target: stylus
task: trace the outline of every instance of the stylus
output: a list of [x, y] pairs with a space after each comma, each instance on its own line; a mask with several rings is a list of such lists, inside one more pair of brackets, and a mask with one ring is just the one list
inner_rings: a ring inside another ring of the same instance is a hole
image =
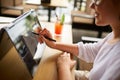
[[[44, 36], [45, 38], [51, 41], [52, 41], [56, 42], [57, 41], [53, 39], [46, 36]], [[40, 34], [33, 32], [32, 31], [33, 34], [38, 35]]]
[[38, 16], [36, 16], [36, 20], [39, 25], [40, 29], [41, 27], [41, 25], [39, 21]]

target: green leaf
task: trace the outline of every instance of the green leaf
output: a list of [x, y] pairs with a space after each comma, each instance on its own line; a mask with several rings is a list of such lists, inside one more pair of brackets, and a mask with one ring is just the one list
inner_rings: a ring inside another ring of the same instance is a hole
[[62, 14], [61, 21], [60, 22], [63, 26], [65, 19], [65, 14]]

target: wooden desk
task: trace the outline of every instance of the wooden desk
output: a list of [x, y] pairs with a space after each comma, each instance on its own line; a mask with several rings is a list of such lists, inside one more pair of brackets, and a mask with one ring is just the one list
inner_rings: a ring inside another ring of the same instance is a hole
[[68, 5], [68, 1], [66, 0], [51, 0], [51, 3], [44, 3], [44, 4], [39, 1], [41, 0], [27, 0], [25, 3], [29, 5], [34, 5], [38, 6], [42, 5], [43, 6], [48, 7], [48, 22], [50, 22], [51, 14], [51, 8], [61, 7], [66, 8]]
[[[45, 51], [43, 55], [40, 63], [36, 72], [34, 76], [34, 79], [32, 80], [58, 80], [57, 76], [56, 61], [56, 60], [59, 55], [59, 54], [63, 53], [61, 51], [49, 48], [50, 47], [46, 47]], [[45, 25], [47, 29], [49, 29], [52, 34], [53, 34], [55, 39], [58, 41], [65, 43], [72, 43], [73, 39], [72, 41], [72, 29], [71, 25], [65, 25], [67, 24], [64, 25], [62, 35], [58, 37], [59, 36], [54, 35], [54, 23], [47, 23], [49, 22], [45, 23], [47, 22], [42, 23], [41, 21], [42, 26], [44, 26]]]

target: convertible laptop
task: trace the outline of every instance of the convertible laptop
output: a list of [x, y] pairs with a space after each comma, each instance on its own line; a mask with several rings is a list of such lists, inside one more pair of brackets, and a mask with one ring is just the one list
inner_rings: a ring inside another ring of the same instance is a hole
[[37, 65], [40, 60], [46, 45], [45, 44], [45, 43], [40, 44], [40, 43], [37, 42], [36, 35], [31, 32], [35, 29], [33, 28], [35, 28], [39, 26], [40, 28], [40, 24], [38, 20], [36, 12], [33, 10], [31, 10], [27, 12], [17, 18], [12, 22], [5, 28], [1, 29], [1, 36], [3, 32], [4, 33], [7, 34], [8, 38], [10, 38], [11, 41], [15, 47], [17, 51], [25, 63], [27, 67], [31, 74], [32, 75], [33, 75], [35, 66]]

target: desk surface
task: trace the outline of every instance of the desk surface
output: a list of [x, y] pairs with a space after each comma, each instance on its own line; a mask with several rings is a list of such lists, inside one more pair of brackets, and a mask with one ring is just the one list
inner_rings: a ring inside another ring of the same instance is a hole
[[39, 0], [28, 0], [24, 3], [28, 4], [41, 6], [39, 5], [42, 5], [48, 7], [67, 7], [68, 5], [68, 0], [51, 0], [51, 3], [50, 4], [48, 3], [41, 4], [41, 1]]
[[[34, 76], [34, 79], [32, 80], [58, 80], [57, 76], [56, 61], [56, 60], [59, 55], [59, 54], [63, 53], [61, 51], [49, 48], [50, 47], [46, 47], [45, 51], [42, 57], [40, 64], [39, 64], [36, 72]], [[63, 31], [61, 36], [58, 36], [54, 35], [54, 23], [47, 23], [49, 22], [45, 23], [46, 22], [43, 23], [41, 22], [42, 27], [44, 24], [48, 30], [49, 29], [52, 34], [53, 34], [55, 39], [60, 42], [67, 43], [72, 43], [72, 29], [71, 25], [66, 25], [66, 23], [63, 27]]]

